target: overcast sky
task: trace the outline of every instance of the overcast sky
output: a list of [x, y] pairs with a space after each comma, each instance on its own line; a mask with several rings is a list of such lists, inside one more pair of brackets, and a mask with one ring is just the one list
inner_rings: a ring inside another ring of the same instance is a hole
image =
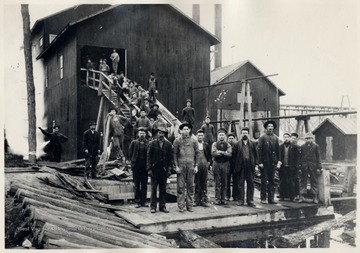
[[[295, 0], [291, 1], [283, 0], [239, 0], [233, 1], [225, 0], [217, 3], [222, 3], [222, 32], [223, 66], [245, 60], [249, 60], [265, 74], [280, 74], [270, 79], [287, 94], [280, 99], [282, 104], [298, 104], [340, 106], [342, 95], [347, 99], [343, 106], [348, 106], [348, 97], [352, 107], [356, 107], [357, 89], [360, 80], [358, 71], [359, 61], [359, 7], [356, 0]], [[23, 51], [21, 50], [22, 40], [22, 22], [19, 1], [2, 0], [2, 5], [4, 16], [3, 27], [4, 31], [3, 42], [4, 48], [5, 98], [6, 108], [12, 108], [11, 112], [7, 111], [5, 118], [5, 124], [7, 128], [19, 122], [13, 119], [12, 114], [26, 115], [26, 89]], [[31, 1], [29, 7], [30, 11], [31, 27], [38, 19], [74, 5], [84, 3], [95, 3], [88, 1], [61, 1], [62, 5], [48, 4], [49, 1]], [[214, 1], [200, 2], [201, 25], [209, 31], [214, 33]], [[162, 1], [162, 3], [172, 3], [186, 14], [191, 17], [192, 13], [192, 1]], [[123, 1], [112, 1], [111, 4], [126, 3]], [[141, 1], [148, 3], [155, 1]]]

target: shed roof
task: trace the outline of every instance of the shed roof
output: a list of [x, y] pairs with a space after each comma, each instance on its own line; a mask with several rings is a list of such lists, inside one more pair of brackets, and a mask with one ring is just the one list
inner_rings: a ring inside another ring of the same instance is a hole
[[322, 126], [327, 122], [328, 122], [334, 126], [336, 128], [342, 133], [345, 135], [356, 135], [357, 133], [357, 122], [356, 118], [335, 117], [328, 117], [330, 118], [326, 118], [313, 132], [314, 133], [321, 129]]
[[[90, 15], [68, 24], [55, 38], [48, 46], [37, 58], [38, 59], [42, 58], [54, 45], [58, 43], [58, 42], [64, 35], [68, 33], [69, 30], [78, 24], [84, 21], [94, 17], [115, 8], [121, 8], [127, 6], [124, 4], [120, 5], [113, 5], [106, 8]], [[199, 31], [205, 33], [205, 34], [209, 39], [211, 43], [209, 44], [213, 45], [220, 44], [220, 40], [200, 25], [195, 22], [189, 17], [178, 9], [172, 5], [167, 4], [161, 5], [159, 3], [159, 6], [166, 6], [168, 7], [177, 14], [181, 15], [181, 17], [183, 17], [186, 22], [190, 22], [195, 28], [199, 29]]]
[[[260, 74], [260, 75], [264, 75], [257, 67], [248, 60], [244, 60], [246, 61], [243, 61], [226, 66], [217, 68], [211, 71], [211, 74], [210, 79], [211, 85], [219, 84], [220, 83], [226, 78], [248, 63], [252, 65]], [[285, 95], [285, 93], [273, 83], [270, 79], [266, 78], [273, 86], [279, 90], [279, 95], [281, 96]]]

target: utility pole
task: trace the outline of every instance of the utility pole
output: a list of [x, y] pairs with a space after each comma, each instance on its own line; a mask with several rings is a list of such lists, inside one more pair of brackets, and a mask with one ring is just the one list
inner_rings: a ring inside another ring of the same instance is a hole
[[36, 109], [35, 96], [35, 89], [33, 76], [32, 53], [31, 48], [32, 50], [31, 39], [30, 22], [30, 18], [28, 4], [21, 4], [21, 11], [23, 23], [23, 29], [24, 41], [23, 39], [26, 73], [27, 94], [28, 116], [28, 134], [29, 156], [29, 162], [33, 164], [36, 163], [36, 114], [35, 107]]

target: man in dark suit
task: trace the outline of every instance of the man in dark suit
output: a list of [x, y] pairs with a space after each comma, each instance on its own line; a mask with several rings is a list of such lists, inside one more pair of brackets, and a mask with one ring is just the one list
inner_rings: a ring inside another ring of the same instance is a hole
[[50, 157], [50, 161], [55, 162], [60, 162], [63, 149], [62, 147], [62, 143], [65, 143], [68, 139], [69, 138], [59, 132], [60, 128], [58, 125], [54, 126], [52, 134], [44, 130], [40, 127], [38, 127], [42, 133], [46, 136], [45, 140], [49, 140], [49, 143], [45, 146], [44, 150]]
[[156, 199], [157, 188], [159, 185], [159, 210], [162, 212], [167, 213], [169, 212], [166, 207], [165, 199], [166, 193], [166, 183], [167, 179], [171, 174], [171, 169], [173, 166], [173, 152], [172, 145], [169, 141], [165, 139], [165, 134], [167, 134], [167, 129], [161, 126], [155, 130], [156, 138], [148, 144], [147, 155], [147, 170], [148, 174], [151, 178], [151, 203], [150, 210], [151, 208], [151, 213], [155, 213], [157, 204]]
[[130, 145], [129, 152], [133, 174], [133, 178], [135, 189], [135, 198], [136, 208], [142, 207], [146, 207], [146, 201], [147, 187], [148, 175], [146, 169], [147, 151], [148, 141], [146, 138], [147, 129], [144, 127], [139, 127], [137, 132], [138, 138], [132, 141]]
[[269, 204], [277, 204], [274, 200], [275, 184], [275, 171], [280, 168], [281, 164], [279, 160], [279, 140], [277, 136], [273, 132], [276, 128], [276, 122], [272, 120], [264, 122], [264, 128], [266, 129], [266, 133], [259, 138], [257, 146], [258, 155], [257, 156], [258, 161], [257, 163], [261, 169], [261, 203], [266, 205], [266, 197]]
[[296, 145], [291, 142], [291, 138], [290, 133], [285, 132], [283, 135], [284, 139], [284, 143], [280, 145], [280, 156], [281, 166], [279, 172], [280, 183], [279, 192], [280, 196], [280, 200], [284, 200], [286, 198], [290, 198], [290, 201], [294, 201], [296, 196], [295, 186], [297, 174], [298, 163], [299, 149]]
[[89, 176], [90, 173], [93, 179], [94, 178], [96, 177], [97, 158], [100, 153], [100, 139], [99, 134], [96, 130], [95, 132], [96, 127], [96, 123], [92, 121], [89, 124], [89, 129], [84, 132], [83, 135], [83, 148], [85, 156], [85, 166], [84, 177]]
[[204, 207], [209, 207], [207, 193], [208, 172], [211, 161], [212, 160], [211, 151], [210, 147], [208, 143], [204, 142], [204, 132], [201, 128], [197, 132], [197, 137], [199, 149], [198, 161], [198, 171], [195, 175], [195, 194], [194, 198], [195, 202], [194, 206], [199, 205], [206, 206]]
[[245, 193], [244, 184], [245, 180], [247, 185], [246, 194], [246, 201], [248, 206], [255, 207], [254, 200], [254, 178], [257, 152], [256, 151], [256, 144], [249, 139], [249, 127], [243, 127], [241, 131], [241, 140], [240, 140], [234, 144], [233, 149], [232, 155], [234, 159], [234, 192], [236, 193], [235, 198], [239, 201], [237, 205], [244, 205]]
[[299, 202], [304, 202], [304, 196], [307, 192], [307, 180], [309, 176], [310, 178], [311, 191], [313, 194], [313, 202], [318, 204], [318, 177], [322, 171], [322, 167], [320, 153], [320, 148], [318, 144], [314, 143], [314, 138], [311, 133], [307, 133], [305, 136], [306, 143], [301, 146], [300, 164], [300, 168], [299, 172], [300, 176], [300, 197]]

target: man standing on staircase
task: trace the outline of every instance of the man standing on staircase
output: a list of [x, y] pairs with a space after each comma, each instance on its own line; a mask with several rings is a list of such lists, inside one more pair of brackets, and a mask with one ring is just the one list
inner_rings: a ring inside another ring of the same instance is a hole
[[187, 99], [186, 102], [186, 106], [182, 111], [182, 120], [187, 122], [191, 125], [193, 126], [195, 121], [195, 110], [192, 106], [191, 108], [192, 102], [190, 99]]
[[95, 130], [96, 126], [95, 122], [91, 121], [89, 124], [89, 129], [84, 132], [83, 137], [83, 148], [85, 156], [85, 168], [84, 175], [85, 177], [90, 176], [93, 178], [97, 177], [96, 176], [97, 157], [100, 153], [100, 140], [99, 133]]
[[116, 108], [110, 108], [109, 110], [109, 114], [108, 114], [110, 122], [110, 135], [113, 143], [113, 147], [116, 155], [116, 159], [123, 160], [121, 161], [125, 162], [125, 157], [123, 152], [124, 148], [124, 131], [125, 125], [130, 124], [128, 118], [125, 117], [120, 115], [117, 115], [118, 112]]
[[304, 196], [307, 192], [307, 180], [309, 176], [310, 178], [311, 191], [313, 194], [313, 202], [318, 204], [318, 178], [322, 171], [322, 167], [320, 153], [320, 148], [318, 144], [314, 143], [314, 138], [311, 132], [305, 135], [305, 144], [301, 145], [300, 164], [300, 168], [299, 172], [300, 176], [300, 197], [299, 202], [304, 202]]
[[113, 53], [111, 54], [110, 58], [112, 62], [112, 67], [115, 75], [117, 74], [118, 64], [120, 60], [120, 56], [119, 55], [116, 51], [116, 49], [113, 49]]
[[153, 72], [150, 75], [150, 77], [148, 83], [149, 97], [152, 101], [154, 104], [156, 101], [157, 85], [158, 85], [157, 82], [157, 78], [156, 80], [155, 76]]
[[203, 124], [201, 128], [204, 132], [204, 142], [208, 143], [210, 146], [211, 148], [213, 141], [214, 143], [216, 133], [215, 130], [214, 126], [209, 122], [211, 121], [210, 116], [207, 116], [205, 119], [205, 124]]

